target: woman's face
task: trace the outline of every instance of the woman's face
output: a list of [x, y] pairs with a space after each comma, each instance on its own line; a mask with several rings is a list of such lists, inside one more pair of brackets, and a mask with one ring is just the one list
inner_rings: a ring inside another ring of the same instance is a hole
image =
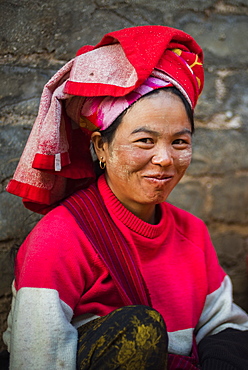
[[179, 97], [169, 92], [162, 90], [157, 93], [143, 98], [135, 103], [123, 117], [122, 121], [118, 127], [111, 143], [102, 143], [101, 153], [97, 152], [99, 158], [103, 157], [102, 161], [106, 163], [106, 179], [112, 191], [124, 206], [146, 222], [154, 222], [155, 205], [164, 201], [182, 177], [190, 163], [192, 154], [191, 135], [191, 126], [183, 103]]

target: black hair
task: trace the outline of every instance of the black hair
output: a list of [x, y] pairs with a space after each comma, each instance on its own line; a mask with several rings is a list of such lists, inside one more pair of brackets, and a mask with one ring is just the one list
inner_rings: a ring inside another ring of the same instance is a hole
[[[182, 93], [175, 87], [166, 87], [162, 88], [156, 89], [142, 96], [139, 100], [151, 95], [158, 94], [160, 90], [164, 90], [173, 94], [179, 97], [182, 101], [185, 107], [187, 115], [191, 125], [192, 135], [194, 131], [194, 113], [188, 101]], [[108, 143], [109, 145], [112, 141], [116, 130], [122, 121], [123, 117], [128, 111], [132, 106], [133, 105], [131, 105], [119, 115], [109, 127], [101, 132], [101, 134], [103, 141]]]

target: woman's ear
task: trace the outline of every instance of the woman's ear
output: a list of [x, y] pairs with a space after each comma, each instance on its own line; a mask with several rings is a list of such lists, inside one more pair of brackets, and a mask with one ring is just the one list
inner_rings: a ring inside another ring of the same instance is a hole
[[105, 161], [105, 148], [106, 144], [103, 140], [100, 132], [98, 131], [96, 131], [92, 133], [91, 138], [92, 143], [94, 147], [95, 152], [99, 160], [101, 159], [101, 161]]

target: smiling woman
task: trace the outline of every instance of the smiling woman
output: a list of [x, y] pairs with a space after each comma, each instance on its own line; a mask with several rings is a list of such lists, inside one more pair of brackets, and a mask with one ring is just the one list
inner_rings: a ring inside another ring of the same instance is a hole
[[162, 90], [142, 98], [129, 108], [115, 132], [113, 140], [109, 143], [103, 140], [100, 132], [93, 132], [92, 139], [98, 158], [106, 164], [106, 179], [112, 191], [125, 207], [141, 219], [149, 223], [154, 223], [157, 218], [155, 214], [155, 205], [165, 201], [170, 193], [184, 174], [191, 161], [191, 125], [184, 105], [181, 99], [170, 91]]
[[[106, 34], [97, 46], [85, 46], [78, 51], [76, 58], [68, 62], [46, 85], [42, 94], [39, 113], [15, 174], [8, 186], [8, 191], [23, 198], [24, 205], [31, 210], [46, 214], [29, 235], [20, 248], [16, 260], [13, 302], [4, 339], [10, 352], [10, 369], [22, 370], [45, 369], [150, 369], [231, 370], [248, 368], [248, 315], [232, 302], [231, 281], [219, 264], [205, 224], [196, 217], [166, 202], [167, 197], [183, 176], [191, 161], [194, 125], [193, 112], [203, 87], [203, 52], [192, 37], [180, 30], [161, 26], [143, 26], [126, 29]], [[99, 177], [94, 168], [94, 160], [102, 171]]]

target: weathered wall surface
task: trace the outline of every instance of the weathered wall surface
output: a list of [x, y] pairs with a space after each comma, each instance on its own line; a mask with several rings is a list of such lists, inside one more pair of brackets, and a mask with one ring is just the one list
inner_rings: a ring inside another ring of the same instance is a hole
[[84, 44], [94, 44], [107, 32], [126, 27], [150, 24], [160, 24], [179, 28], [193, 35], [205, 51], [206, 85], [196, 112], [196, 132], [194, 140], [194, 152], [192, 164], [185, 177], [170, 196], [170, 201], [202, 218], [207, 223], [222, 264], [233, 280], [235, 297], [236, 302], [248, 310], [248, 279], [246, 274], [245, 257], [248, 253], [248, 91], [248, 57], [247, 53], [248, 17], [248, 0], [194, 0], [190, 1], [178, 0], [76, 0], [42, 0], [0, 0], [1, 27], [0, 70], [0, 105], [1, 109], [0, 132], [0, 330], [3, 331], [10, 302], [10, 286], [13, 276], [13, 260], [10, 255], [11, 247], [23, 238], [38, 220], [38, 216], [24, 209], [19, 199], [5, 192], [5, 187], [14, 171], [38, 109], [39, 99], [43, 86], [56, 70], [74, 55], [75, 51]]

